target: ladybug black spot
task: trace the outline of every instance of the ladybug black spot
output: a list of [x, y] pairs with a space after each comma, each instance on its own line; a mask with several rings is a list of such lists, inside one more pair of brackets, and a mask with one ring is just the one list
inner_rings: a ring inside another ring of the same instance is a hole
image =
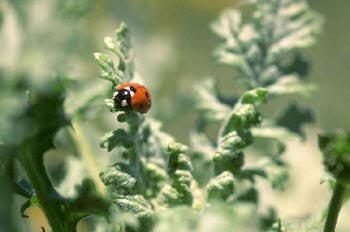
[[145, 95], [147, 99], [149, 98], [148, 94], [149, 93], [145, 92]]
[[132, 86], [131, 85], [130, 90], [135, 93], [138, 91]]

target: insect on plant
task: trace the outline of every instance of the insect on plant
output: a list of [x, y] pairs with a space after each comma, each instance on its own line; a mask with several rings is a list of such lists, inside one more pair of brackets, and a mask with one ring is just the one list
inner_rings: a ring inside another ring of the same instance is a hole
[[[313, 121], [312, 111], [298, 102], [304, 96], [312, 95], [317, 88], [307, 77], [312, 62], [307, 50], [316, 43], [322, 29], [323, 16], [311, 9], [305, 0], [251, 0], [223, 11], [209, 27], [222, 40], [212, 54], [217, 63], [228, 66], [243, 89], [239, 92], [231, 90], [231, 97], [223, 97], [216, 78], [202, 78], [197, 82], [192, 102], [197, 115], [194, 124], [189, 130], [189, 139], [182, 144], [162, 129], [161, 117], [151, 110], [158, 103], [152, 101], [151, 93], [145, 86], [151, 86], [150, 81], [139, 72], [136, 76], [134, 60], [135, 55], [131, 40], [131, 33], [126, 23], [121, 23], [113, 35], [104, 39], [105, 53], [94, 53], [95, 60], [100, 68], [98, 83], [102, 83], [97, 92], [88, 86], [89, 97], [83, 96], [79, 81], [67, 75], [58, 75], [41, 85], [22, 83], [12, 84], [19, 91], [11, 95], [8, 88], [1, 87], [0, 96], [15, 97], [21, 96], [21, 101], [11, 113], [0, 115], [11, 120], [9, 129], [0, 124], [8, 136], [0, 135], [0, 169], [2, 176], [0, 185], [10, 200], [4, 208], [10, 209], [14, 197], [11, 189], [20, 196], [23, 203], [19, 210], [23, 218], [32, 218], [28, 209], [34, 206], [40, 208], [46, 218], [48, 225], [39, 225], [43, 231], [65, 232], [82, 231], [129, 232], [197, 231], [268, 231], [272, 232], [335, 231], [342, 206], [348, 201], [350, 162], [350, 134], [343, 129], [320, 135], [318, 139], [326, 172], [331, 175], [324, 180], [330, 185], [333, 193], [329, 205], [324, 207], [322, 215], [317, 212], [297, 220], [281, 216], [275, 204], [263, 202], [263, 197], [266, 189], [261, 188], [260, 181], [274, 191], [294, 193], [289, 181], [291, 165], [283, 155], [287, 149], [289, 140], [307, 139], [302, 126]], [[68, 1], [57, 5], [63, 9], [56, 14], [77, 11], [75, 15], [84, 15], [91, 1], [78, 1], [82, 5]], [[19, 231], [10, 216], [6, 216], [1, 206], [0, 231]], [[60, 155], [58, 165], [44, 159], [56, 150]], [[102, 132], [98, 148], [93, 146], [96, 140]], [[0, 84], [5, 82], [0, 69]], [[73, 97], [75, 92], [80, 97]], [[18, 6], [18, 11], [24, 10]]]

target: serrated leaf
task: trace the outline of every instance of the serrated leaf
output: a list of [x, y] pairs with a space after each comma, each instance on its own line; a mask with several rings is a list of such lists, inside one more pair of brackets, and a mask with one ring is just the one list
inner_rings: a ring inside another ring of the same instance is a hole
[[261, 138], [276, 142], [277, 146], [277, 155], [281, 154], [285, 149], [285, 141], [288, 140], [295, 139], [299, 139], [299, 136], [295, 133], [294, 133], [283, 127], [279, 127], [274, 125], [269, 125], [265, 124], [260, 127], [254, 128], [251, 129], [252, 133], [255, 138]]
[[257, 67], [252, 61], [256, 58], [263, 55], [256, 43], [259, 39], [259, 37], [252, 25], [246, 25], [242, 24], [242, 17], [240, 11], [233, 9], [229, 9], [222, 12], [218, 20], [212, 24], [212, 30], [225, 40], [224, 44], [220, 46], [215, 50], [214, 55], [218, 61], [224, 64], [232, 65], [236, 68], [240, 75], [239, 75], [242, 80], [248, 82], [250, 86], [256, 87], [258, 84]]
[[[311, 10], [305, 0], [296, 0], [298, 1], [286, 0], [279, 1], [271, 0], [265, 1], [252, 1], [247, 3], [253, 6], [254, 12], [245, 17], [251, 20], [244, 21], [240, 12], [235, 9], [224, 10], [221, 14], [219, 18], [212, 26], [214, 32], [224, 39], [224, 43], [215, 50], [214, 55], [220, 63], [231, 65], [235, 68], [243, 82], [245, 82], [249, 88], [254, 88], [258, 86], [269, 86], [284, 76], [295, 74], [299, 77], [303, 76], [307, 73], [302, 71], [295, 67], [295, 63], [298, 62], [299, 50], [310, 46], [314, 44], [321, 30], [322, 22], [320, 15]], [[308, 67], [308, 61], [304, 60], [303, 67]], [[287, 59], [291, 60], [286, 63]]]
[[101, 139], [100, 143], [100, 147], [105, 148], [107, 148], [108, 153], [109, 152], [115, 148], [117, 146], [122, 146], [126, 148], [130, 148], [133, 144], [133, 139], [129, 133], [128, 133], [123, 129], [119, 129], [112, 131], [105, 134]]
[[320, 15], [311, 10], [308, 6], [306, 1], [302, 0], [293, 1], [291, 0], [286, 0], [282, 1], [271, 1], [270, 7], [264, 8], [268, 10], [264, 14], [274, 14], [275, 19], [270, 18], [264, 22], [268, 25], [272, 25], [270, 20], [274, 20], [271, 39], [271, 45], [268, 51], [267, 59], [268, 63], [273, 63], [291, 50], [308, 47], [314, 44], [318, 35], [320, 34], [322, 23], [322, 19]]
[[302, 130], [303, 125], [314, 121], [314, 115], [311, 109], [304, 109], [300, 108], [297, 104], [293, 103], [294, 104], [291, 104], [279, 115], [277, 121], [276, 119], [276, 124], [284, 127], [289, 129], [291, 131], [298, 134], [304, 138], [305, 138], [305, 134]]
[[196, 93], [196, 100], [195, 105], [198, 110], [203, 113], [205, 118], [210, 121], [217, 121], [221, 120], [229, 113], [230, 109], [229, 107], [222, 103], [218, 100], [218, 90], [215, 81], [211, 79], [207, 79], [200, 82], [195, 89]]
[[131, 213], [140, 218], [148, 218], [152, 216], [153, 212], [152, 207], [142, 195], [131, 195], [127, 196], [115, 194], [112, 194], [112, 200], [119, 206], [126, 211]]
[[277, 97], [282, 95], [299, 94], [308, 96], [312, 93], [317, 89], [316, 85], [302, 81], [298, 77], [294, 75], [290, 75], [290, 76], [281, 77], [276, 83], [268, 87], [269, 94], [272, 96]]
[[124, 77], [123, 73], [118, 70], [116, 70], [112, 59], [108, 54], [100, 53], [94, 53], [95, 60], [96, 60], [99, 65], [102, 69], [102, 70], [99, 75], [102, 78], [112, 82], [113, 86], [116, 86], [122, 84], [124, 81]]
[[210, 180], [210, 181], [206, 187], [208, 194], [208, 199], [215, 199], [219, 198], [224, 200], [232, 194], [234, 193], [234, 178], [231, 172], [226, 171], [224, 172], [223, 172], [218, 176]]
[[112, 167], [107, 170], [100, 173], [100, 178], [103, 183], [107, 186], [111, 186], [118, 195], [124, 195], [129, 194], [133, 192], [137, 181], [136, 178], [133, 177], [127, 173], [121, 170], [119, 166], [114, 166], [116, 167]]

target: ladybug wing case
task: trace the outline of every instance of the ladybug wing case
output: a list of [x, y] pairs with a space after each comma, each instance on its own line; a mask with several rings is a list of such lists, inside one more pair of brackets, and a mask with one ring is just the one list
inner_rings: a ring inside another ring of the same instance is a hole
[[152, 101], [150, 92], [144, 86], [136, 84], [138, 85], [136, 87], [136, 85], [134, 86], [136, 90], [135, 94], [132, 96], [131, 101], [131, 105], [133, 109], [141, 113], [146, 113], [151, 107], [151, 101]]

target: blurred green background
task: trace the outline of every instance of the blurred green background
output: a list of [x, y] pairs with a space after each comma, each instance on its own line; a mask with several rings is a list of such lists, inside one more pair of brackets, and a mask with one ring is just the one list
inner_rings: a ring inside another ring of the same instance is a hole
[[[9, 106], [14, 107], [23, 95], [22, 91], [28, 84], [39, 85], [44, 81], [59, 75], [65, 75], [75, 79], [75, 86], [69, 90], [66, 106], [67, 111], [71, 112], [94, 92], [108, 88], [98, 77], [99, 68], [91, 55], [95, 52], [103, 52], [103, 38], [107, 35], [111, 36], [122, 21], [126, 22], [131, 30], [136, 57], [136, 67], [139, 75], [152, 92], [153, 105], [149, 114], [162, 121], [164, 130], [174, 136], [178, 141], [188, 144], [188, 134], [195, 121], [197, 114], [192, 105], [193, 91], [198, 81], [207, 76], [215, 77], [219, 82], [219, 87], [225, 96], [238, 95], [244, 89], [237, 82], [234, 72], [230, 68], [214, 64], [211, 53], [220, 41], [209, 29], [209, 25], [218, 15], [221, 10], [235, 5], [240, 1], [228, 0], [215, 1], [207, 0], [98, 0], [2, 0], [0, 4], [0, 95], [1, 114], [5, 113]], [[316, 142], [316, 134], [321, 131], [340, 127], [350, 129], [350, 109], [348, 108], [350, 80], [348, 76], [350, 72], [350, 32], [348, 28], [350, 2], [345, 0], [330, 1], [324, 0], [308, 0], [309, 4], [325, 18], [324, 32], [318, 44], [308, 52], [312, 60], [312, 68], [309, 76], [311, 81], [318, 85], [319, 90], [310, 97], [297, 99], [300, 104], [312, 108], [315, 114], [316, 123], [307, 127], [307, 143], [292, 142], [286, 156], [291, 163], [292, 178], [291, 185], [296, 189], [289, 194], [273, 193], [266, 190], [267, 201], [277, 202], [282, 216], [291, 217], [301, 217], [324, 206], [330, 197], [326, 186], [320, 186], [318, 181], [322, 174], [321, 161]], [[89, 131], [94, 149], [102, 154], [98, 147], [98, 138], [117, 121], [105, 110], [99, 115], [95, 115], [85, 119], [84, 124], [87, 128], [92, 127]], [[1, 137], [6, 132], [7, 122], [0, 121]], [[276, 101], [269, 106], [275, 110], [281, 102]], [[305, 168], [309, 168], [308, 178], [303, 178]], [[350, 213], [348, 207], [342, 211]], [[294, 203], [297, 197], [300, 204]], [[315, 190], [320, 193], [314, 197]], [[341, 223], [346, 224], [345, 219]]]

